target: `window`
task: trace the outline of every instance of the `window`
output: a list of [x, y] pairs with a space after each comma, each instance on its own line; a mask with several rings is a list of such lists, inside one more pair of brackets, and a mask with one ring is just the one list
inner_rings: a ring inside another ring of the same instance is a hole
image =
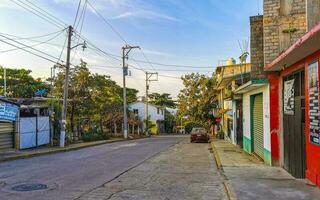
[[138, 109], [133, 109], [133, 113], [136, 115], [138, 115]]
[[164, 111], [165, 110], [161, 109], [161, 115], [164, 115]]
[[157, 114], [160, 114], [160, 110], [161, 109], [157, 108]]

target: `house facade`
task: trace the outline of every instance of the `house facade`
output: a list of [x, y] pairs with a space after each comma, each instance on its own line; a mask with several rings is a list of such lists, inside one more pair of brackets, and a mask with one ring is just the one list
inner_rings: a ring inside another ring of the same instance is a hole
[[320, 133], [319, 90], [319, 71], [320, 49], [319, 45], [320, 39], [320, 24], [317, 24], [304, 35], [269, 64], [265, 66], [265, 70], [271, 72], [270, 79], [273, 79], [273, 92], [277, 94], [272, 108], [278, 110], [281, 115], [272, 114], [277, 125], [275, 128], [280, 131], [280, 161], [285, 169], [298, 178], [307, 178], [320, 187], [320, 157], [318, 152], [320, 151]]
[[[153, 125], [153, 126], [151, 129], [151, 133], [154, 134], [162, 133], [164, 128], [163, 125], [164, 118], [165, 114], [165, 108], [164, 108], [150, 104], [148, 104], [148, 115], [149, 121], [151, 121]], [[138, 116], [141, 121], [145, 121], [146, 119], [146, 105], [144, 102], [141, 101], [137, 102], [131, 103], [128, 107], [134, 114]], [[145, 127], [142, 128], [145, 129]]]
[[[320, 0], [264, 0], [264, 14], [250, 17], [250, 25], [251, 33], [250, 37], [251, 45], [250, 51], [251, 59], [251, 65], [250, 80], [233, 90], [231, 95], [240, 99], [241, 111], [237, 109], [237, 104], [232, 104], [233, 121], [235, 122], [233, 135], [243, 135], [243, 149], [249, 153], [257, 155], [268, 165], [281, 166], [296, 178], [308, 178], [320, 187], [320, 157], [318, 153], [320, 146], [319, 78], [320, 72], [319, 68], [320, 52], [320, 38]], [[242, 130], [237, 130], [237, 119], [238, 115], [242, 120]]]

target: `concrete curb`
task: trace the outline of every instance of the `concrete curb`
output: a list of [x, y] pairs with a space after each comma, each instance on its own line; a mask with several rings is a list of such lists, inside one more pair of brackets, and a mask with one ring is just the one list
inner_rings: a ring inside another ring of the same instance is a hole
[[223, 170], [223, 167], [221, 162], [220, 157], [218, 154], [213, 142], [212, 140], [211, 142], [211, 146], [212, 150], [216, 163], [217, 167], [219, 170]]
[[237, 200], [236, 194], [234, 192], [231, 185], [230, 184], [227, 180], [223, 182], [223, 184], [227, 194], [229, 200]]
[[213, 154], [215, 159], [218, 170], [221, 170], [223, 175], [224, 176], [226, 180], [223, 181], [223, 185], [225, 189], [229, 200], [237, 200], [237, 198], [235, 192], [234, 192], [232, 187], [227, 178], [223, 172], [224, 172], [220, 157], [214, 144], [214, 141], [211, 141], [211, 145]]
[[0, 163], [2, 162], [16, 160], [21, 159], [25, 159], [33, 157], [35, 157], [43, 155], [47, 155], [64, 152], [73, 151], [89, 147], [97, 146], [106, 144], [118, 142], [125, 141], [135, 140], [149, 138], [147, 137], [140, 137], [142, 138], [126, 139], [117, 139], [100, 141], [86, 144], [85, 145], [85, 142], [83, 146], [67, 147], [54, 149], [47, 151], [39, 152], [35, 152], [27, 154], [23, 154], [10, 157], [0, 158]]

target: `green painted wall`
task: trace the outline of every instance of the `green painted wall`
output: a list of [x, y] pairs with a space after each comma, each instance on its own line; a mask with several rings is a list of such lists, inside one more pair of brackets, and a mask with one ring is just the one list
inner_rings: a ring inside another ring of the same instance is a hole
[[264, 150], [264, 163], [271, 166], [272, 164], [271, 156], [271, 152], [265, 149]]
[[251, 153], [252, 153], [252, 144], [251, 140], [244, 136], [243, 137], [243, 148], [246, 152]]

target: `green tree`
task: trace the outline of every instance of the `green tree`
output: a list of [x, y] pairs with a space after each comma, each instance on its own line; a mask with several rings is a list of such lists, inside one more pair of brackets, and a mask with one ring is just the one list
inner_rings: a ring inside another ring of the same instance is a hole
[[182, 77], [184, 88], [180, 92], [178, 96], [178, 115], [182, 117], [183, 116], [188, 116], [188, 120], [195, 123], [200, 124], [208, 128], [210, 127], [212, 118], [211, 112], [214, 107], [214, 103], [213, 102], [216, 95], [215, 88], [216, 83], [215, 78], [204, 76], [206, 75], [201, 75], [197, 73], [193, 73]]
[[149, 99], [149, 102], [152, 104], [163, 107], [174, 108], [176, 107], [176, 103], [172, 100], [172, 97], [170, 97], [170, 94], [166, 93], [161, 94], [157, 93], [152, 93], [148, 95]]
[[[40, 89], [44, 89], [48, 92], [44, 95], [46, 96], [49, 91], [50, 87], [47, 83], [43, 82], [40, 78], [36, 79], [34, 79], [31, 75], [32, 70], [20, 69], [16, 69], [6, 68], [6, 79], [7, 89], [6, 87], [8, 97], [19, 98], [30, 98], [35, 96], [35, 92]], [[4, 68], [0, 66], [0, 86], [1, 84], [0, 93], [4, 95]]]

